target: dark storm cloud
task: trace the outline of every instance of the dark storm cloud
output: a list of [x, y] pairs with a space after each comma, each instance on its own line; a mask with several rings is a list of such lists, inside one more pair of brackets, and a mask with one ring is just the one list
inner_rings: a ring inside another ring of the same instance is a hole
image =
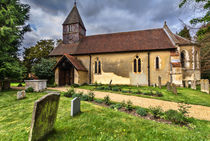
[[[120, 32], [138, 30], [146, 29], [151, 28], [158, 28], [163, 26], [163, 22], [166, 20], [169, 26], [173, 32], [179, 31], [182, 26], [178, 18], [188, 21], [188, 12], [178, 8], [179, 0], [77, 0], [77, 6], [84, 23], [87, 30], [87, 35], [115, 32]], [[75, 0], [21, 0], [21, 2], [29, 4], [31, 7], [30, 19], [29, 24], [31, 24], [33, 28], [33, 31], [25, 35], [25, 39], [23, 45], [24, 47], [28, 47], [35, 44], [37, 40], [44, 39], [58, 39], [62, 38], [62, 24], [66, 17], [72, 9]]]

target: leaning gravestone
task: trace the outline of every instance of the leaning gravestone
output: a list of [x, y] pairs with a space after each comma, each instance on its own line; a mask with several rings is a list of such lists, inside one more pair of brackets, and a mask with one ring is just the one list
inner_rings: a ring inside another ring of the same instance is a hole
[[204, 87], [205, 91], [205, 92], [209, 94], [209, 80], [207, 79], [204, 80], [205, 86], [204, 85], [205, 89]]
[[167, 82], [166, 86], [168, 91], [171, 91], [171, 83], [169, 82]]
[[171, 89], [172, 93], [177, 95], [177, 89], [175, 84], [173, 84], [171, 85], [172, 89], [172, 91]]
[[191, 83], [191, 89], [197, 90], [196, 89], [196, 80], [193, 80]]
[[205, 84], [204, 79], [202, 79], [200, 80], [201, 90], [203, 92], [205, 92]]
[[158, 76], [158, 86], [161, 90], [161, 78], [162, 77]]
[[77, 97], [75, 98], [71, 101], [71, 115], [72, 117], [76, 115], [81, 112], [80, 109], [80, 98]]
[[18, 100], [22, 99], [26, 97], [26, 93], [23, 89], [23, 91], [18, 91], [17, 94], [17, 98]]
[[49, 94], [44, 96], [35, 102], [32, 116], [31, 131], [30, 129], [29, 141], [34, 141], [39, 140], [45, 136], [46, 134], [50, 133], [53, 129], [54, 124], [56, 120], [57, 112], [59, 103], [60, 95], [61, 94]]

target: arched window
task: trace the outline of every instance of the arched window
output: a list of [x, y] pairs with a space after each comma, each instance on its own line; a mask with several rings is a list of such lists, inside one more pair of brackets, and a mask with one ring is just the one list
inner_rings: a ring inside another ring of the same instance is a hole
[[160, 64], [159, 57], [156, 57], [156, 60], [155, 65], [156, 69], [159, 69], [160, 68]]
[[141, 58], [140, 60], [139, 56], [135, 56], [137, 57], [135, 58], [133, 63], [134, 67], [134, 71], [135, 73], [138, 72], [140, 73], [141, 71]]
[[95, 74], [101, 74], [101, 61], [98, 60], [98, 58], [95, 62]]
[[181, 64], [182, 68], [185, 68], [186, 66], [186, 55], [185, 51], [182, 51], [181, 54]]

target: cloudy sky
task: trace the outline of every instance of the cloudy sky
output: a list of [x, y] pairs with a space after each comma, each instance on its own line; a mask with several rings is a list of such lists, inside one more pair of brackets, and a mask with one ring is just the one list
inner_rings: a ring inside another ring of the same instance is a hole
[[[170, 28], [174, 33], [180, 30], [184, 25], [178, 20], [180, 19], [187, 23], [193, 17], [189, 15], [189, 8], [185, 8], [179, 9], [178, 6], [180, 0], [78, 0], [77, 5], [79, 11], [84, 23], [87, 30], [87, 35], [101, 34], [104, 33], [120, 32], [138, 30], [148, 29], [153, 28], [159, 28], [163, 26], [164, 21], [167, 21], [167, 23]], [[72, 8], [75, 0], [21, 0], [22, 3], [28, 3], [31, 7], [30, 15], [30, 19], [28, 22], [31, 26], [33, 32], [26, 33], [23, 45], [23, 47], [29, 47], [35, 44], [38, 40], [45, 39], [62, 39], [62, 24]]]

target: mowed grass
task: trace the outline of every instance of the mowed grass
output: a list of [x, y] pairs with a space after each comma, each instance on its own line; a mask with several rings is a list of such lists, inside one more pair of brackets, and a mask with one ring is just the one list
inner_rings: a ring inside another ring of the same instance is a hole
[[[131, 93], [123, 93], [119, 91], [103, 90], [97, 90], [95, 91], [100, 91], [116, 93], [127, 95], [131, 95], [148, 98], [158, 99], [168, 101], [179, 102], [183, 102], [189, 104], [201, 105], [210, 107], [210, 94], [205, 93], [200, 91], [201, 90], [193, 90], [190, 88], [181, 88], [179, 87], [177, 88], [178, 94], [176, 95], [171, 92], [167, 91], [166, 87], [162, 87], [160, 90], [158, 87], [153, 87], [141, 86], [139, 87], [133, 86], [116, 85], [111, 87], [117, 87], [127, 91], [130, 89], [133, 92], [137, 92], [137, 90], [140, 90], [142, 92], [150, 92], [150, 90], [155, 91], [153, 92], [158, 91], [160, 92], [164, 95], [161, 97], [156, 97], [152, 96], [135, 94]], [[85, 86], [81, 86], [78, 88], [85, 89], [94, 90], [95, 86], [89, 85], [83, 85]], [[108, 87], [107, 85], [103, 85], [101, 86]], [[100, 87], [99, 85], [98, 87]]]
[[[14, 82], [9, 85], [12, 87], [18, 87], [18, 86], [20, 83], [16, 83]], [[23, 87], [25, 86], [25, 83], [21, 83]]]
[[[74, 118], [70, 117], [70, 110], [71, 105], [70, 101], [71, 99], [61, 96], [58, 112], [57, 120], [55, 124], [55, 128], [54, 132], [47, 136], [44, 140], [50, 140], [71, 141], [82, 140], [80, 141], [88, 140], [102, 140], [106, 141], [108, 140], [121, 141], [146, 140], [150, 141], [154, 140], [158, 141], [159, 140], [164, 141], [162, 140], [170, 141], [168, 140], [185, 141], [210, 140], [210, 122], [206, 121], [194, 120], [192, 125], [193, 129], [190, 129], [186, 127], [182, 127], [174, 125], [170, 125], [153, 121], [147, 120], [124, 113], [107, 108], [102, 107], [86, 102], [81, 102], [81, 107], [82, 113]], [[10, 91], [6, 92], [0, 92], [0, 141], [8, 141], [12, 140], [19, 141], [24, 141], [28, 139], [34, 102], [35, 101], [47, 93], [28, 93], [26, 98], [22, 100], [16, 100], [16, 91]]]

